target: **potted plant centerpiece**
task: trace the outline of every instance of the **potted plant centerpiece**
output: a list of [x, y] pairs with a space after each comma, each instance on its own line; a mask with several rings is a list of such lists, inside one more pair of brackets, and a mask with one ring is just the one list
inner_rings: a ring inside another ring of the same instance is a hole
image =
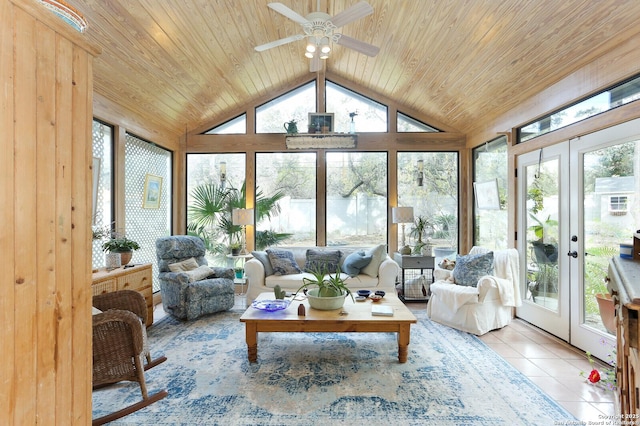
[[351, 291], [349, 290], [341, 276], [340, 268], [338, 267], [335, 273], [327, 273], [326, 267], [318, 267], [312, 272], [313, 278], [303, 277], [303, 284], [296, 292], [296, 294], [302, 290], [307, 290], [306, 292], [310, 307], [320, 310], [332, 310], [339, 309], [343, 306], [345, 298], [348, 294], [354, 300]]
[[121, 257], [121, 264], [124, 265], [128, 264], [131, 260], [132, 254], [134, 250], [138, 250], [140, 247], [137, 242], [127, 238], [125, 235], [121, 237], [115, 237], [110, 239], [103, 243], [103, 251], [113, 253], [120, 253]]

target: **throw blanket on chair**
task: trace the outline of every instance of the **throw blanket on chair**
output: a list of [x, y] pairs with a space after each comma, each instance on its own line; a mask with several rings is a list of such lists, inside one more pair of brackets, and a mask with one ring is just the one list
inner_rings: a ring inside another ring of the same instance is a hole
[[486, 276], [481, 278], [481, 280], [487, 279], [492, 280], [498, 290], [503, 306], [517, 307], [521, 305], [520, 289], [518, 284], [519, 280], [519, 264], [518, 253], [516, 249], [494, 251], [494, 276]]

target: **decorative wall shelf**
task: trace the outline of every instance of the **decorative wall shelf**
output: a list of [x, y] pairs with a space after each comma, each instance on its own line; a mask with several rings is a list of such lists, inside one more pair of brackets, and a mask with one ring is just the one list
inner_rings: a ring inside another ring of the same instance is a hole
[[287, 149], [325, 149], [348, 148], [356, 148], [357, 144], [357, 134], [352, 134], [332, 133], [330, 134], [304, 134], [286, 135], [285, 138]]

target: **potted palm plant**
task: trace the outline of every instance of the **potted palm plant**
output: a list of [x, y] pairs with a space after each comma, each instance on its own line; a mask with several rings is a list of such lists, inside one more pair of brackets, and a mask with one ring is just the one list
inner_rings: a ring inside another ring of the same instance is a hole
[[[422, 239], [425, 234], [427, 230], [431, 228], [432, 226], [428, 219], [426, 217], [419, 215], [415, 219], [410, 235], [411, 236], [417, 239], [414, 249], [413, 253], [418, 254], [422, 253], [424, 247], [429, 247], [427, 251], [431, 252], [431, 242], [429, 238], [425, 244]], [[430, 253], [426, 253], [426, 255], [430, 255]]]
[[343, 306], [345, 298], [348, 294], [353, 300], [353, 295], [342, 278], [339, 266], [334, 274], [328, 273], [326, 267], [318, 267], [312, 272], [313, 278], [303, 277], [303, 284], [296, 292], [296, 296], [301, 290], [306, 291], [310, 307], [320, 310], [332, 310], [339, 309]]

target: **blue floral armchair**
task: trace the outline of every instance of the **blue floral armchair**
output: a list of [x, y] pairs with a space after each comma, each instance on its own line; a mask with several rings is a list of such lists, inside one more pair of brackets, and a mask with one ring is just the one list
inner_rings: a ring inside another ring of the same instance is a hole
[[[204, 256], [205, 252], [204, 242], [198, 237], [192, 236], [170, 236], [158, 238], [156, 242], [156, 252], [159, 270], [158, 276], [160, 283], [163, 306], [165, 311], [180, 319], [192, 320], [204, 315], [227, 310], [234, 306], [234, 273], [232, 268], [211, 267], [207, 272], [207, 261]], [[194, 275], [189, 271], [171, 272], [169, 266], [185, 261], [194, 257], [199, 270], [205, 269], [206, 278], [200, 279], [194, 279]]]

